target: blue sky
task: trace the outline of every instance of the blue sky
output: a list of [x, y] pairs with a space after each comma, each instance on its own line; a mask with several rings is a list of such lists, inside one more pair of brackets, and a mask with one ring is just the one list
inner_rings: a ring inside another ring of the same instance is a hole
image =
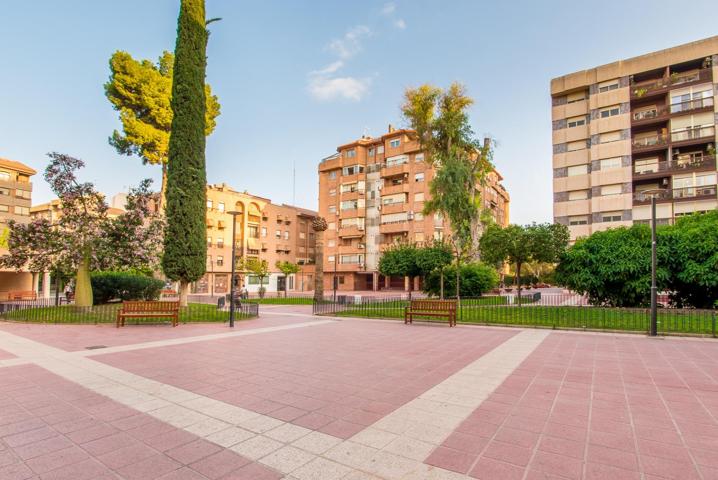
[[[551, 133], [549, 86], [551, 77], [717, 34], [713, 2], [697, 0], [678, 18], [675, 1], [517, 1], [511, 2], [399, 0], [392, 2], [282, 1], [264, 0], [260, 2], [207, 0], [207, 17], [223, 17], [221, 22], [212, 24], [208, 50], [208, 80], [222, 103], [222, 113], [207, 146], [208, 182], [220, 182], [285, 203], [293, 202], [292, 169], [296, 165], [296, 205], [317, 208], [317, 162], [340, 145], [365, 134], [380, 135], [391, 124], [403, 126], [399, 110], [403, 89], [429, 81], [443, 87], [456, 80], [464, 83], [476, 102], [470, 114], [476, 133], [493, 135], [498, 144], [494, 160], [512, 197], [511, 220], [517, 223], [551, 220]], [[110, 0], [26, 1], [0, 0], [2, 23], [0, 94], [0, 156], [23, 162], [43, 171], [47, 152], [58, 151], [80, 157], [88, 163], [82, 178], [95, 182], [101, 190], [113, 195], [145, 177], [159, 178], [159, 168], [142, 165], [138, 159], [117, 155], [106, 139], [120, 123], [104, 96], [102, 86], [108, 76], [108, 59], [115, 50], [126, 50], [136, 57], [156, 59], [163, 49], [173, 50], [179, 0]], [[51, 199], [50, 190], [39, 174], [35, 179], [34, 204]]]

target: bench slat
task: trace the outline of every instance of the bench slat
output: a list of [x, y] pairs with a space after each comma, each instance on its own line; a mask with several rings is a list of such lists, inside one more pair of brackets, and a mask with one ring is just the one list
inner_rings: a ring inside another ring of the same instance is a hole
[[172, 324], [174, 328], [178, 323], [179, 305], [179, 301], [124, 301], [121, 307], [118, 311], [117, 318], [117, 327], [124, 326], [124, 318], [172, 318]]
[[450, 326], [456, 325], [457, 302], [453, 300], [412, 300], [409, 306], [405, 307], [405, 324], [409, 324], [413, 323], [413, 315], [421, 316], [444, 317], [448, 320]]

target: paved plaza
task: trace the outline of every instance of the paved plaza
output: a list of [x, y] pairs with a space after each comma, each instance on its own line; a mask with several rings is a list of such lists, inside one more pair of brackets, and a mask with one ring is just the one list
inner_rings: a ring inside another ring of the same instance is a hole
[[308, 306], [266, 306], [258, 319], [241, 321], [233, 331], [225, 325], [129, 326], [119, 330], [111, 326], [35, 325], [0, 323], [0, 480], [46, 479], [285, 480], [597, 479], [718, 479], [718, 341], [675, 338], [654, 340], [639, 336], [541, 330], [416, 324], [409, 327], [400, 322], [315, 317]]

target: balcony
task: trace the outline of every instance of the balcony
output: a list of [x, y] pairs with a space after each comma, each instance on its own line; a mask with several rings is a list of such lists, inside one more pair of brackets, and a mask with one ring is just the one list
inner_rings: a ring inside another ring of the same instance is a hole
[[643, 192], [634, 192], [633, 197], [633, 204], [636, 205], [649, 204], [651, 201], [651, 197], [655, 196], [657, 202], [661, 202], [670, 201], [672, 197], [672, 189], [663, 189], [660, 193], [654, 194], [647, 194]]
[[715, 128], [712, 124], [708, 126], [704, 126], [675, 131], [671, 132], [671, 141], [674, 143], [691, 142], [695, 140], [710, 139], [714, 139], [715, 135]]
[[393, 222], [387, 223], [382, 223], [380, 226], [380, 233], [384, 234], [388, 234], [405, 232], [409, 231], [409, 220], [404, 220], [402, 221]]
[[665, 148], [668, 142], [668, 134], [657, 134], [646, 137], [636, 138], [632, 139], [633, 152], [646, 151]]
[[408, 174], [409, 170], [409, 163], [405, 163], [401, 164], [388, 166], [384, 166], [381, 173], [381, 177], [390, 177], [404, 174]]
[[645, 98], [666, 93], [672, 88], [680, 86], [687, 86], [702, 82], [707, 82], [711, 80], [711, 69], [702, 69], [689, 72], [675, 73], [668, 77], [631, 84], [631, 99]]
[[706, 186], [702, 186], [678, 188], [673, 189], [673, 196], [674, 200], [692, 199], [701, 198], [715, 198], [717, 192], [716, 185], [708, 185]]
[[655, 177], [661, 177], [667, 174], [671, 174], [689, 171], [708, 169], [715, 169], [716, 165], [715, 156], [704, 156], [685, 159], [662, 161], [657, 162], [653, 164], [641, 166], [639, 171], [634, 166], [634, 177], [644, 179]]
[[400, 213], [408, 210], [409, 204], [405, 202], [397, 202], [395, 203], [389, 203], [381, 205], [381, 210], [382, 214]]
[[706, 97], [675, 103], [670, 105], [670, 113], [674, 114], [679, 113], [691, 112], [696, 110], [707, 109], [712, 109], [714, 105], [714, 97]]
[[669, 115], [669, 110], [667, 106], [663, 105], [658, 105], [647, 109], [642, 109], [638, 111], [634, 111], [632, 115], [632, 125], [638, 126], [645, 125], [666, 120]]
[[410, 184], [409, 182], [405, 182], [397, 185], [386, 185], [381, 189], [381, 194], [385, 196], [394, 194], [403, 193], [409, 193]]
[[359, 238], [364, 236], [365, 231], [363, 226], [352, 225], [348, 226], [341, 227], [338, 231], [338, 237], [343, 238]]

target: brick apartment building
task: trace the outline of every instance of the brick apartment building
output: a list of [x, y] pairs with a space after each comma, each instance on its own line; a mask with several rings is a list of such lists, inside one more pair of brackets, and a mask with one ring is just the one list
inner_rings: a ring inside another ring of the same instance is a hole
[[[234, 190], [225, 184], [207, 186], [207, 272], [203, 278], [192, 285], [192, 293], [217, 295], [229, 293], [232, 253], [232, 216], [227, 212], [238, 211], [236, 227], [236, 252], [238, 258], [254, 258], [268, 261], [270, 273], [263, 286], [268, 292], [283, 291], [285, 280], [289, 291], [300, 292], [313, 290], [315, 254], [315, 235], [311, 223], [317, 212], [293, 206], [273, 204], [269, 199]], [[301, 265], [301, 271], [286, 279], [275, 266], [277, 261], [287, 261]], [[249, 292], [256, 292], [260, 288], [259, 279], [251, 275], [240, 274], [240, 279]]]
[[[5, 236], [7, 232], [7, 223], [11, 220], [20, 223], [29, 223], [32, 192], [32, 184], [29, 179], [38, 172], [26, 165], [16, 161], [0, 158], [0, 230]], [[7, 299], [7, 294], [11, 291], [28, 291], [37, 289], [39, 275], [24, 271], [18, 272], [13, 269], [1, 268], [0, 273], [0, 300]], [[0, 248], [0, 255], [4, 255], [9, 252], [3, 244]]]
[[[381, 252], [398, 240], [405, 240], [419, 244], [443, 238], [449, 234], [450, 225], [439, 215], [426, 216], [422, 215], [423, 203], [430, 198], [429, 185], [434, 171], [427, 161], [417, 142], [412, 139], [412, 130], [397, 130], [390, 126], [388, 133], [376, 138], [365, 137], [338, 147], [336, 153], [322, 160], [318, 167], [319, 175], [319, 214], [327, 219], [328, 225], [324, 238], [324, 284], [326, 289], [333, 288], [334, 277], [339, 290], [350, 291], [355, 290], [404, 289], [408, 287], [408, 278], [385, 278], [377, 272]], [[489, 176], [482, 195], [483, 207], [491, 211], [497, 223], [507, 225], [509, 221], [509, 195], [501, 184], [502, 177], [495, 170]]]
[[718, 205], [716, 186], [716, 96], [718, 92], [718, 36], [555, 78], [551, 83], [553, 134], [554, 221], [568, 225], [572, 240], [604, 229], [650, 221], [650, 199], [653, 194], [657, 199], [657, 224], [667, 224], [682, 215], [715, 209]]

